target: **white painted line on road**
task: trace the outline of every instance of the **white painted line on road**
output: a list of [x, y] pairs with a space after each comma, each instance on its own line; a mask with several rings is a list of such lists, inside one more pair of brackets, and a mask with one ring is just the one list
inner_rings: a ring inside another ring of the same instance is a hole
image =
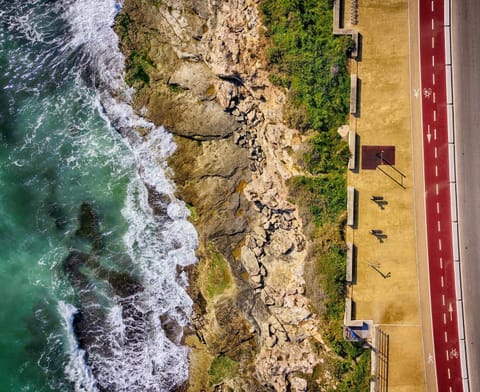
[[450, 26], [450, 4], [449, 0], [445, 0], [444, 3], [444, 24], [448, 26]]
[[447, 65], [445, 66], [446, 76], [446, 86], [447, 104], [453, 104], [452, 82], [452, 67], [451, 65]]
[[431, 21], [432, 25], [432, 30], [434, 30], [434, 21], [433, 17]]
[[438, 177], [438, 167], [439, 166], [435, 165], [435, 176]]
[[432, 82], [435, 87], [435, 75], [436, 74], [432, 73]]
[[434, 147], [434, 151], [435, 159], [439, 158], [438, 157], [438, 151], [437, 147]]
[[450, 28], [451, 27], [445, 26], [445, 31], [444, 29], [445, 35], [445, 63], [447, 64], [451, 64], [451, 38], [450, 33], [451, 35]]
[[[464, 375], [464, 378], [467, 373], [467, 367], [466, 362], [467, 364], [466, 357], [466, 353], [465, 340], [462, 339], [459, 343], [460, 355], [460, 360], [462, 372], [462, 375]], [[468, 392], [469, 389], [465, 389], [464, 387], [464, 392]]]
[[448, 335], [447, 331], [444, 331], [444, 336], [445, 342], [448, 342]]
[[446, 326], [447, 319], [446, 314], [447, 313], [443, 313], [443, 321]]
[[438, 183], [436, 185], [435, 183], [436, 192], [437, 197], [439, 194], [439, 187]]
[[441, 239], [438, 239], [438, 247], [441, 252], [442, 249], [442, 243]]
[[433, 112], [433, 119], [435, 123], [437, 120], [437, 114], [436, 116], [437, 113], [435, 109]]
[[[451, 373], [450, 368], [447, 368], [447, 373], [449, 381], [451, 378]], [[451, 391], [451, 386], [450, 389]]]
[[446, 358], [448, 362], [449, 359], [449, 351], [447, 350], [445, 350], [446, 354]]
[[455, 158], [455, 148], [454, 144], [448, 144], [449, 158], [449, 181], [452, 183], [456, 181], [456, 172], [455, 167], [456, 163]]
[[435, 58], [433, 54], [432, 56], [432, 67], [436, 66], [435, 65]]
[[431, 11], [434, 12], [434, 1], [432, 0], [431, 3]]
[[[464, 322], [463, 310], [462, 301], [457, 301], [457, 318], [458, 330], [458, 334], [459, 340], [463, 340], [465, 339], [464, 332], [464, 327], [463, 320]], [[460, 346], [462, 346], [462, 344], [460, 341]]]
[[441, 213], [440, 212], [440, 205], [438, 201], [436, 204], [437, 214]]
[[448, 136], [448, 143], [454, 143], [454, 116], [453, 105], [447, 105], [447, 116]]
[[441, 224], [439, 219], [437, 222], [437, 231], [440, 232], [441, 232]]
[[432, 38], [432, 49], [434, 49], [435, 45], [435, 41], [433, 36]]
[[455, 262], [459, 262], [460, 261], [459, 252], [459, 244], [458, 227], [458, 223], [456, 222], [452, 222], [452, 242], [453, 254], [453, 258]]
[[[443, 269], [443, 259], [444, 258], [440, 257], [440, 268]], [[442, 295], [442, 299], [443, 305], [445, 305], [444, 296], [445, 295]]]
[[446, 295], [442, 294], [442, 305], [445, 306], [445, 296]]
[[437, 93], [433, 92], [433, 103], [436, 103], [436, 94]]
[[453, 392], [453, 390], [451, 386], [449, 386], [449, 392]]
[[445, 277], [441, 276], [441, 286], [443, 289], [444, 285], [444, 278]]
[[435, 127], [434, 130], [434, 140], [437, 140], [437, 131]]
[[455, 182], [450, 184], [451, 208], [452, 222], [456, 222], [458, 221], [457, 212], [457, 201], [456, 186]]
[[457, 301], [462, 299], [461, 284], [461, 278], [460, 263], [458, 262], [454, 262], [454, 273], [455, 285], [456, 297]]

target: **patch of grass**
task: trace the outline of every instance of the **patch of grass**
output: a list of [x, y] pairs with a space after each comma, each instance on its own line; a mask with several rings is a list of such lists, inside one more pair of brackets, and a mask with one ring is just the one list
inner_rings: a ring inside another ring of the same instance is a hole
[[208, 262], [207, 267], [205, 287], [208, 297], [211, 299], [223, 293], [232, 283], [232, 278], [228, 263], [224, 258], [223, 255], [214, 248], [213, 244], [209, 244], [208, 255]]
[[347, 373], [345, 377], [342, 378], [342, 382], [338, 385], [337, 392], [362, 392], [370, 390], [371, 372], [371, 360], [370, 351], [366, 350], [357, 358], [356, 365], [351, 372]]
[[186, 204], [186, 205], [190, 212], [190, 217], [191, 221], [195, 222], [198, 218], [198, 214], [195, 207], [194, 206], [190, 204]]
[[209, 370], [210, 382], [213, 386], [219, 384], [224, 380], [234, 375], [237, 371], [238, 363], [225, 355], [220, 355], [213, 360]]
[[346, 201], [346, 173], [341, 171], [333, 171], [320, 176], [312, 177], [300, 176], [292, 178], [288, 182], [290, 195], [296, 203], [305, 205], [309, 213], [308, 220], [312, 221], [316, 228], [320, 228], [328, 222], [336, 222], [345, 209]]
[[148, 49], [141, 50], [143, 51], [131, 50], [126, 60], [126, 77], [125, 79], [128, 85], [132, 85], [137, 82], [140, 82], [148, 85], [150, 82], [150, 77], [147, 71], [149, 67], [154, 67], [155, 65], [153, 61], [150, 57], [148, 53]]
[[176, 84], [168, 84], [168, 86], [169, 90], [175, 93], [179, 93], [183, 91], [182, 87], [180, 85]]
[[334, 128], [333, 130], [317, 133], [310, 139], [310, 149], [304, 158], [305, 164], [309, 172], [314, 175], [320, 175], [325, 173], [329, 173], [333, 171], [341, 171], [345, 172], [345, 168], [349, 158], [350, 154], [348, 143], [342, 140]]

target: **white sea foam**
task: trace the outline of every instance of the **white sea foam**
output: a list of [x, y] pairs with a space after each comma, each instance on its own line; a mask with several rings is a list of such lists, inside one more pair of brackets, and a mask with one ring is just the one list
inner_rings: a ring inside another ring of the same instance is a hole
[[[101, 86], [99, 96], [103, 115], [114, 128], [121, 133], [136, 162], [137, 169], [128, 186], [127, 197], [122, 213], [129, 225], [124, 240], [127, 251], [134, 264], [135, 273], [140, 276], [144, 290], [128, 299], [117, 299], [108, 316], [109, 332], [108, 341], [114, 355], [96, 358], [97, 380], [101, 385], [113, 387], [115, 391], [167, 391], [183, 382], [188, 376], [187, 348], [177, 345], [178, 336], [170, 340], [163, 329], [160, 320], [162, 316], [174, 321], [181, 328], [187, 324], [192, 302], [185, 290], [185, 278], [177, 278], [177, 266], [185, 266], [196, 262], [194, 251], [197, 245], [197, 235], [193, 227], [186, 219], [189, 213], [185, 205], [173, 196], [174, 186], [166, 175], [167, 167], [165, 161], [175, 148], [171, 135], [161, 127], [157, 127], [134, 112], [128, 101], [130, 93], [123, 80], [124, 58], [118, 50], [118, 39], [111, 28], [119, 3], [112, 0], [77, 0], [64, 3], [66, 19], [70, 22], [74, 36], [71, 45], [80, 47], [87, 53], [95, 68], [95, 85]], [[165, 204], [166, 215], [156, 216], [150, 206], [147, 187], [158, 195], [165, 195], [160, 202]], [[140, 138], [135, 129], [149, 129], [148, 135]], [[126, 316], [125, 307], [134, 309], [138, 317]]]
[[74, 386], [75, 392], [98, 392], [95, 379], [85, 362], [85, 351], [80, 349], [79, 349], [73, 329], [73, 319], [77, 309], [71, 304], [59, 301], [57, 308], [61, 317], [67, 341], [66, 344], [68, 347], [69, 358], [65, 368], [65, 372], [68, 378], [73, 382]]

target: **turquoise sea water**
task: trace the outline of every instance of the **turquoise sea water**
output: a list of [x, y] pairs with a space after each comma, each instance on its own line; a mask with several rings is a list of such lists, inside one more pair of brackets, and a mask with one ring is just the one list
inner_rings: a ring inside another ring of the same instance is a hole
[[[167, 133], [133, 114], [128, 104], [128, 92], [121, 79], [123, 60], [117, 49], [116, 37], [110, 27], [121, 4], [108, 0], [51, 1], [47, 0], [0, 0], [0, 368], [0, 391], [169, 391], [187, 378], [187, 351], [179, 345], [180, 332], [173, 338], [164, 333], [162, 326], [166, 320], [180, 328], [187, 323], [191, 302], [184, 290], [186, 283], [183, 276], [177, 276], [177, 267], [195, 262], [196, 233], [186, 219], [187, 209], [172, 196], [173, 187], [164, 174], [164, 158], [175, 148]], [[151, 136], [143, 141], [132, 130], [139, 126], [152, 128]], [[87, 217], [88, 235], [81, 231], [81, 216]]]

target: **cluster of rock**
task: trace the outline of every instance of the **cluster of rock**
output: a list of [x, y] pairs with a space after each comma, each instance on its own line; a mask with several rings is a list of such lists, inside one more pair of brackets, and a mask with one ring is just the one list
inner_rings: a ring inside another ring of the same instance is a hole
[[[238, 287], [238, 297], [219, 300], [215, 306], [198, 306], [200, 294], [193, 298], [197, 303], [194, 325], [198, 335], [213, 353], [240, 353], [233, 358], [245, 362], [245, 351], [237, 348], [246, 342], [253, 353], [254, 369], [245, 369], [224, 384], [234, 390], [307, 391], [307, 380], [321, 360], [314, 347], [314, 341], [327, 350], [319, 333], [319, 320], [305, 294], [304, 268], [307, 257], [307, 244], [295, 206], [288, 202], [287, 178], [300, 173], [291, 152], [300, 148], [302, 139], [298, 132], [285, 126], [281, 117], [285, 95], [270, 84], [263, 54], [265, 43], [258, 7], [259, 0], [202, 1], [188, 0], [165, 0], [159, 5], [137, 4], [132, 0], [126, 2], [124, 9], [140, 28], [129, 38], [139, 46], [147, 44], [156, 67], [149, 70], [151, 84], [140, 89], [136, 103], [139, 108], [145, 107], [148, 114], [155, 122], [165, 125], [178, 136], [179, 151], [172, 161], [180, 196], [196, 208], [199, 216], [196, 225], [204, 248], [211, 240], [229, 263]], [[142, 34], [149, 38], [143, 41], [139, 38]], [[256, 382], [245, 381], [252, 376]], [[229, 314], [236, 316], [228, 321]], [[203, 257], [201, 244], [199, 256]]]

